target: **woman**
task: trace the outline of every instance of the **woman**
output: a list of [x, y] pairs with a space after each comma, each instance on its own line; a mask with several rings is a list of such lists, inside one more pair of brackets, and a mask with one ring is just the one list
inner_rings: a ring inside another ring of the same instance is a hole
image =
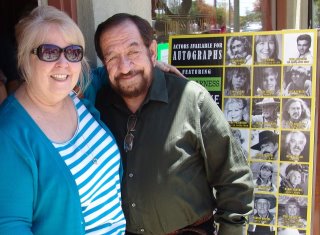
[[280, 94], [280, 79], [281, 67], [277, 66], [272, 66], [274, 67], [256, 67], [255, 70], [255, 79], [258, 86], [257, 86], [256, 90], [255, 95], [264, 96], [279, 96]]
[[275, 192], [276, 190], [276, 186], [273, 184], [272, 177], [274, 170], [272, 163], [266, 162], [262, 164], [260, 168], [259, 173], [255, 182], [255, 188], [259, 191], [264, 191]]
[[254, 58], [255, 64], [281, 64], [281, 60], [278, 58], [278, 54], [280, 51], [279, 44], [277, 40], [276, 35], [258, 35], [256, 36], [255, 37], [255, 54]]
[[227, 120], [232, 127], [249, 127], [249, 111], [248, 109], [250, 105], [248, 103], [247, 99], [241, 98], [229, 98], [224, 100], [226, 100], [224, 107], [224, 113]]
[[77, 25], [64, 13], [52, 7], [44, 6], [35, 9], [26, 17], [19, 22], [16, 27], [16, 36], [18, 44], [18, 66], [25, 81], [14, 95], [9, 96], [0, 108], [0, 134], [4, 137], [0, 143], [0, 186], [1, 190], [0, 199], [0, 234], [36, 234], [47, 235], [66, 234], [70, 235], [89, 234], [123, 234], [125, 230], [125, 219], [121, 208], [120, 185], [120, 154], [114, 138], [106, 126], [99, 121], [96, 110], [86, 102], [79, 100], [73, 90], [76, 84], [80, 84], [80, 90], [84, 88], [86, 83], [83, 78], [87, 65], [86, 59], [83, 57], [85, 44], [83, 36]]
[[227, 81], [225, 87], [225, 95], [228, 96], [249, 96], [250, 94], [250, 72], [249, 68], [245, 67], [239, 67], [237, 68], [227, 68]]

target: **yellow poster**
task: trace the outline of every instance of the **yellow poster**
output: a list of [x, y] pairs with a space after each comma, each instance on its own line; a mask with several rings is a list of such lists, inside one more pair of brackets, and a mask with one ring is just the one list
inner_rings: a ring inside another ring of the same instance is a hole
[[254, 198], [254, 212], [249, 216], [245, 234], [268, 235], [312, 235], [311, 230], [313, 179], [315, 120], [316, 80], [317, 30], [310, 30], [294, 30], [248, 33], [188, 35], [170, 36], [169, 41], [169, 63], [175, 66], [188, 78], [198, 82], [208, 89], [212, 96], [224, 113], [233, 130], [234, 135], [242, 146], [253, 173], [255, 189]]

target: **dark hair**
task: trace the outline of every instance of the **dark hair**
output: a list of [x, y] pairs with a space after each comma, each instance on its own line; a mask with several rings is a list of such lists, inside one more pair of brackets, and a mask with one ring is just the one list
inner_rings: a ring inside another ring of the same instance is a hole
[[236, 75], [241, 75], [245, 77], [246, 79], [246, 80], [242, 89], [244, 91], [244, 95], [250, 95], [250, 71], [248, 67], [234, 67], [227, 70], [227, 78], [226, 89], [230, 90], [234, 90], [234, 88], [232, 84], [233, 77]]
[[297, 39], [297, 44], [298, 42], [298, 41], [302, 40], [306, 40], [308, 42], [309, 48], [311, 45], [311, 36], [307, 34], [302, 34], [298, 36]]
[[150, 46], [153, 40], [153, 29], [149, 23], [149, 22], [142, 18], [136, 15], [132, 15], [127, 13], [118, 13], [109, 18], [105, 21], [99, 24], [95, 33], [94, 37], [95, 49], [97, 54], [99, 58], [103, 61], [103, 56], [102, 51], [100, 45], [100, 39], [102, 34], [106, 31], [121, 24], [126, 21], [130, 21], [137, 27], [140, 34], [146, 47]]
[[245, 36], [232, 36], [234, 37], [230, 37], [230, 39], [228, 41], [228, 48], [233, 55], [233, 51], [232, 48], [231, 48], [234, 41], [239, 41], [243, 43], [245, 51], [249, 54], [251, 55], [252, 53], [252, 49], [251, 44], [247, 37]]
[[283, 108], [283, 112], [282, 117], [283, 115], [283, 120], [290, 120], [290, 116], [288, 112], [289, 108], [292, 103], [297, 102], [300, 104], [302, 111], [300, 119], [302, 120], [306, 118], [309, 118], [310, 120], [310, 110], [305, 101], [299, 98], [289, 98], [285, 103]]

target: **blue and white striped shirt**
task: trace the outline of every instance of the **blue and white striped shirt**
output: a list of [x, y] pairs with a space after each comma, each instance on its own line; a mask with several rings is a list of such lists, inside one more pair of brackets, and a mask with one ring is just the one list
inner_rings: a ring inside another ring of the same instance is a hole
[[124, 216], [121, 205], [120, 182], [119, 170], [120, 168], [120, 153], [113, 137], [109, 131], [102, 128], [74, 93], [71, 96], [78, 114], [78, 127], [76, 132], [72, 139], [65, 143], [52, 143], [59, 152], [72, 174], [78, 187], [79, 193], [85, 224], [86, 235], [101, 234], [115, 235], [124, 234], [126, 225]]

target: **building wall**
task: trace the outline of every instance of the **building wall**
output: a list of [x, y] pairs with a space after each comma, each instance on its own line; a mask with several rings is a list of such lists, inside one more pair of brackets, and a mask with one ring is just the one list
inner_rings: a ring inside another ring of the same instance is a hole
[[94, 32], [98, 25], [109, 17], [116, 13], [125, 12], [138, 15], [146, 19], [151, 23], [151, 1], [139, 0], [130, 1], [126, 0], [116, 0], [118, 1], [110, 0], [78, 0], [77, 2], [78, 24], [82, 31], [85, 37], [86, 41], [86, 55], [89, 60], [90, 65], [94, 67], [101, 65], [101, 61], [96, 57], [93, 40], [94, 40]]

